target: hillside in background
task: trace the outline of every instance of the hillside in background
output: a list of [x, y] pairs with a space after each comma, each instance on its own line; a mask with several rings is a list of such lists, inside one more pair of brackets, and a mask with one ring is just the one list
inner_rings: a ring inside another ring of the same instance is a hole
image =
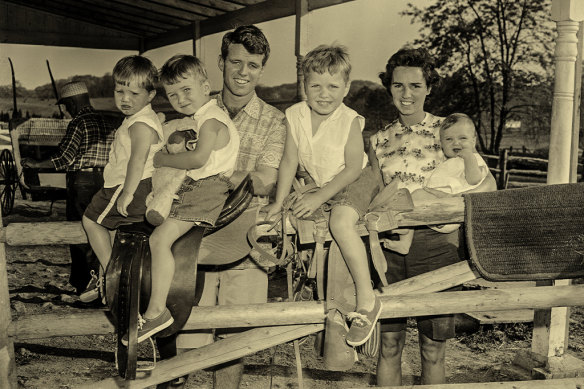
[[[351, 83], [350, 91], [344, 101], [346, 105], [354, 109], [366, 118], [364, 135], [366, 139], [370, 135], [397, 118], [397, 112], [388, 94], [380, 84], [368, 81], [356, 80]], [[17, 106], [21, 117], [60, 117], [59, 108], [55, 103], [55, 98], [51, 84], [46, 84], [31, 90], [22, 87], [17, 83]], [[537, 125], [525, 121], [521, 128], [508, 128], [503, 139], [502, 147], [524, 148], [531, 150], [546, 148], [549, 141], [549, 125], [544, 122]], [[87, 84], [94, 107], [99, 110], [117, 111], [113, 98], [113, 81], [109, 73], [102, 77], [88, 76], [76, 76], [55, 82], [59, 87], [65, 83], [74, 80], [82, 80]], [[263, 99], [283, 111], [288, 107], [296, 102], [296, 83], [290, 83], [272, 87], [259, 85], [256, 92]], [[440, 115], [444, 115], [450, 112], [448, 101], [448, 92], [444, 90], [433, 92], [430, 96], [427, 103], [427, 111]], [[11, 85], [0, 86], [0, 121], [7, 121], [12, 117], [13, 105]], [[153, 103], [155, 110], [169, 113], [173, 110], [160, 89]]]

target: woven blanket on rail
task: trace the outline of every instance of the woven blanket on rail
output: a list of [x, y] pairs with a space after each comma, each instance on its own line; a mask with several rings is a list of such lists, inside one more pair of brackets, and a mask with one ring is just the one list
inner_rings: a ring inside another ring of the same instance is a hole
[[484, 193], [474, 193], [465, 195], [465, 227], [468, 246], [472, 261], [484, 278], [493, 281], [546, 280], [584, 277], [584, 184], [558, 184], [531, 188], [506, 190]]

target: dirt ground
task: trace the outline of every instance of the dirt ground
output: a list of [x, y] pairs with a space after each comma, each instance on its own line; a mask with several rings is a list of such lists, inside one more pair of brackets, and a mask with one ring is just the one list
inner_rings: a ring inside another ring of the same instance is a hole
[[[15, 344], [18, 380], [20, 388], [68, 388], [101, 380], [116, 375], [114, 352], [115, 338], [113, 334], [106, 336], [85, 336], [32, 340]], [[458, 321], [457, 337], [447, 345], [447, 378], [449, 383], [461, 383], [528, 380], [530, 375], [511, 364], [517, 352], [530, 349], [531, 324], [512, 324], [489, 326], [474, 326], [460, 316]], [[7, 247], [8, 273], [12, 319], [27, 315], [55, 312], [72, 312], [87, 309], [78, 299], [73, 288], [68, 283], [69, 255], [67, 246], [40, 246], [36, 247]], [[293, 345], [284, 344], [246, 357], [242, 388], [298, 388]], [[327, 389], [375, 386], [375, 358], [361, 356], [353, 368], [345, 372], [326, 371], [322, 359], [314, 353], [313, 338], [309, 337], [301, 345], [302, 364], [305, 388]], [[17, 200], [12, 214], [4, 218], [4, 223], [64, 220], [64, 202], [56, 202], [49, 216], [49, 203]], [[403, 361], [404, 384], [418, 384], [420, 371], [416, 328], [410, 323]], [[569, 353], [584, 361], [584, 307], [577, 307], [572, 310], [570, 322], [570, 342]], [[190, 375], [186, 388], [211, 388], [212, 372], [200, 371]], [[140, 345], [142, 357], [148, 353]]]

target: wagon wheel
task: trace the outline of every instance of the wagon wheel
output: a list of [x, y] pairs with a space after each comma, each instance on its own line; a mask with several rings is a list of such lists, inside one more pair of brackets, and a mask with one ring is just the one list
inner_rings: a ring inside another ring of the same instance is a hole
[[18, 184], [18, 174], [12, 154], [9, 150], [5, 149], [0, 153], [0, 177], [1, 175], [0, 185], [5, 185], [0, 192], [0, 199], [2, 215], [5, 216], [10, 214], [13, 208], [16, 188]]

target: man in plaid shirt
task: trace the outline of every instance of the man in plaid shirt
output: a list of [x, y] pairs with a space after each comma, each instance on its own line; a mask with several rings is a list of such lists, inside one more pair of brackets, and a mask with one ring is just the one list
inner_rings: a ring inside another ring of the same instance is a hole
[[[65, 105], [72, 118], [65, 135], [58, 146], [58, 151], [50, 158], [39, 162], [29, 158], [21, 160], [22, 167], [33, 168], [53, 168], [59, 171], [66, 171], [66, 186], [67, 190], [66, 211], [66, 217], [68, 221], [79, 221], [93, 196], [103, 185], [103, 169], [108, 160], [109, 150], [114, 137], [115, 127], [91, 106], [87, 88], [83, 82], [71, 82], [64, 85], [61, 90], [61, 97], [57, 103]], [[71, 262], [70, 284], [76, 288], [78, 293], [83, 292], [89, 281], [91, 271], [97, 272], [99, 268], [99, 263], [88, 244], [70, 245]]]
[[[267, 205], [269, 196], [275, 187], [279, 165], [283, 152], [286, 133], [286, 120], [284, 114], [258, 97], [255, 90], [263, 73], [270, 51], [269, 43], [260, 29], [252, 25], [239, 27], [222, 38], [221, 54], [218, 65], [223, 74], [223, 89], [215, 98], [219, 106], [230, 115], [240, 135], [240, 146], [235, 171], [230, 180], [236, 185], [250, 172], [255, 195], [249, 208]], [[232, 264], [221, 266], [199, 266], [199, 272], [205, 271], [204, 291], [199, 306], [267, 303], [268, 281], [267, 272], [246, 256]], [[187, 337], [156, 338], [162, 359], [176, 355], [177, 349], [187, 349], [201, 347], [213, 341], [212, 331], [202, 329], [196, 338], [195, 333]], [[243, 359], [237, 359], [215, 368], [213, 376], [213, 388], [238, 389], [243, 373]], [[160, 385], [156, 388], [183, 388], [186, 382], [186, 376]], [[219, 334], [219, 338], [227, 334]]]

